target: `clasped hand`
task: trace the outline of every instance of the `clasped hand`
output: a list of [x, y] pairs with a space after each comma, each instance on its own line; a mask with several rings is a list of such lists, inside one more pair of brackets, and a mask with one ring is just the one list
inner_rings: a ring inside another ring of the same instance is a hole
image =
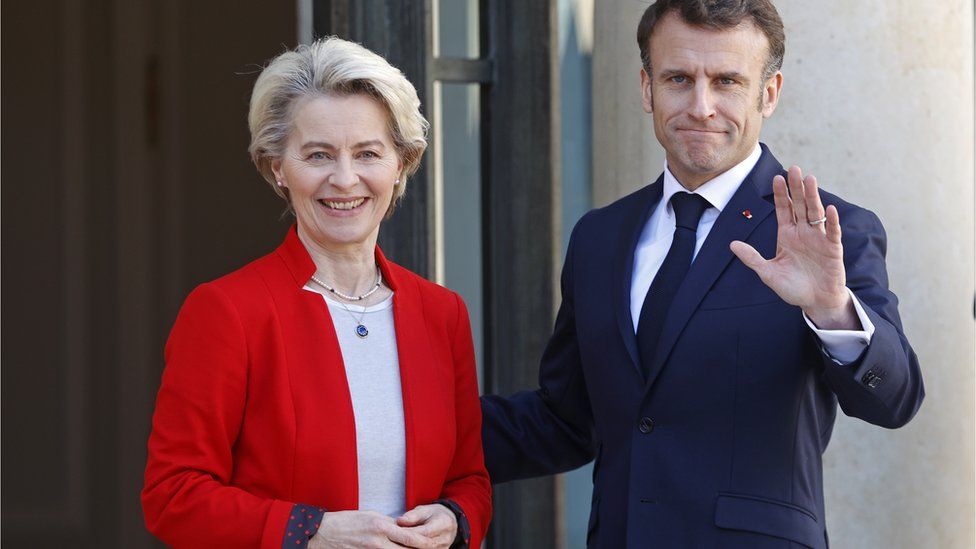
[[373, 511], [351, 511], [329, 512], [324, 515], [319, 529], [308, 544], [309, 549], [396, 548], [435, 549], [448, 548], [454, 541], [457, 531], [457, 523], [455, 514], [441, 504], [420, 505], [396, 519]]
[[785, 302], [800, 307], [818, 328], [834, 330], [843, 329], [855, 330], [860, 328], [850, 295], [846, 288], [846, 273], [844, 264], [839, 217], [836, 207], [832, 205], [825, 209], [819, 196], [816, 178], [812, 175], [803, 176], [799, 167], [793, 165], [788, 172], [788, 182], [781, 176], [774, 176], [773, 189], [776, 217], [778, 224], [776, 256], [766, 261], [752, 246], [740, 241], [733, 241], [730, 246], [733, 253]]

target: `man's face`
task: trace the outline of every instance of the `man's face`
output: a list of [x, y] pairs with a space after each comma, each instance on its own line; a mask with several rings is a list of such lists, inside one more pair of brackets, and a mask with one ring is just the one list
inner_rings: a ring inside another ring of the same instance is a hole
[[774, 113], [783, 77], [778, 72], [765, 82], [761, 78], [769, 47], [765, 35], [749, 20], [733, 29], [715, 30], [690, 26], [674, 13], [670, 13], [656, 24], [650, 40], [651, 76], [641, 69], [642, 102], [645, 112], [652, 113], [656, 136], [665, 149], [670, 170], [686, 189], [694, 189], [744, 160], [758, 143], [762, 120]]

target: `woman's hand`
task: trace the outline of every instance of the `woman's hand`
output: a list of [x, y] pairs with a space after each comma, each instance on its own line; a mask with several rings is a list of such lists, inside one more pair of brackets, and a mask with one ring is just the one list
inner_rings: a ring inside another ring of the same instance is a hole
[[453, 543], [457, 534], [457, 518], [451, 510], [440, 504], [418, 506], [396, 519], [396, 524], [422, 536], [430, 542], [429, 548], [449, 548]]
[[367, 548], [384, 549], [408, 547], [422, 549], [433, 549], [441, 546], [435, 544], [431, 539], [415, 529], [399, 526], [393, 518], [371, 511], [342, 511], [325, 513], [318, 530], [308, 544], [308, 549], [350, 549]]

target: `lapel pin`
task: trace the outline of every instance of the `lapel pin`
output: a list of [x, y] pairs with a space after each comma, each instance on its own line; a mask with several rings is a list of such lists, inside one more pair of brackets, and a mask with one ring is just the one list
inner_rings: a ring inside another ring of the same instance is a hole
[[747, 209], [742, 212], [742, 215], [747, 219], [752, 219], [753, 215], [752, 217], [751, 211]]

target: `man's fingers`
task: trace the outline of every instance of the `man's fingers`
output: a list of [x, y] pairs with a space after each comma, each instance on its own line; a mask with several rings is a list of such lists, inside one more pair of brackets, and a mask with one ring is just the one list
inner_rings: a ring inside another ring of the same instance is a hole
[[793, 206], [793, 212], [797, 223], [806, 223], [808, 220], [807, 216], [806, 201], [803, 189], [803, 181], [802, 172], [799, 167], [794, 165], [789, 168], [787, 181]]
[[795, 221], [785, 179], [778, 175], [773, 178], [773, 188], [774, 200], [777, 222], [780, 227], [791, 227]]
[[826, 216], [825, 229], [828, 240], [834, 243], [841, 243], [842, 232], [839, 220], [839, 214], [834, 204], [827, 207], [824, 215]]
[[761, 275], [761, 271], [767, 262], [752, 246], [740, 241], [733, 241], [730, 245], [731, 251], [749, 268]]
[[[807, 217], [809, 221], [814, 221], [822, 219], [825, 211], [820, 198], [816, 177], [812, 175], [807, 175], [803, 181], [803, 186]], [[818, 226], [813, 226], [819, 230], [824, 230]]]

